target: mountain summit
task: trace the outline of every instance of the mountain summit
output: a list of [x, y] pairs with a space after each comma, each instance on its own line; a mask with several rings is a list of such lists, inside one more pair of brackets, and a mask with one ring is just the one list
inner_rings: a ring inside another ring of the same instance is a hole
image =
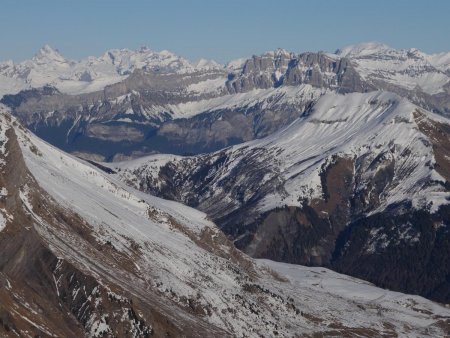
[[[78, 61], [69, 60], [60, 54], [58, 50], [45, 44], [31, 59], [18, 63], [4, 62], [0, 63], [0, 77], [4, 80], [0, 81], [0, 95], [14, 93], [25, 89], [36, 88], [48, 85], [54, 86], [64, 93], [77, 94], [98, 91], [109, 85], [122, 81], [135, 70], [141, 70], [165, 73], [186, 73], [201, 72], [209, 69], [222, 67], [211, 61], [204, 61], [196, 65], [168, 51], [156, 52], [144, 47], [137, 50], [121, 49], [108, 50], [100, 57], [88, 57]], [[1, 86], [2, 81], [12, 81], [15, 85]]]
[[343, 48], [338, 49], [335, 53], [336, 54], [343, 57], [358, 57], [376, 54], [389, 52], [394, 49], [383, 43], [373, 41], [375, 42], [369, 42], [363, 43], [347, 46]]
[[62, 56], [58, 50], [53, 48], [46, 44], [41, 48], [39, 50], [34, 56], [32, 60], [37, 61], [57, 62], [64, 63], [68, 61]]

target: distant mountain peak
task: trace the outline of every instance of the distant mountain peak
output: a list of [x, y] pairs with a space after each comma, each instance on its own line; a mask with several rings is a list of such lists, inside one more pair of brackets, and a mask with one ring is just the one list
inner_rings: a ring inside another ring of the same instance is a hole
[[373, 41], [371, 42], [366, 42], [347, 46], [343, 48], [336, 50], [335, 54], [336, 54], [342, 57], [354, 57], [375, 54], [384, 51], [392, 50], [392, 48], [385, 44], [377, 41]]
[[223, 68], [223, 66], [215, 61], [216, 60], [211, 60], [203, 58], [201, 58], [196, 62], [194, 63], [196, 68], [207, 69]]
[[40, 48], [40, 51], [52, 53], [51, 52], [57, 51], [57, 49], [56, 48], [52, 48], [50, 45], [46, 44], [44, 45]]
[[278, 48], [272, 51], [269, 51], [264, 54], [266, 56], [274, 57], [275, 58], [284, 57], [288, 58], [292, 56], [294, 53], [282, 48]]
[[179, 57], [170, 51], [168, 50], [162, 50], [156, 53], [159, 54], [161, 56], [175, 57]]
[[150, 48], [147, 46], [144, 45], [139, 48], [139, 52], [144, 53], [150, 51]]
[[53, 48], [47, 44], [44, 45], [44, 46], [40, 48], [36, 54], [34, 55], [33, 59], [38, 60], [46, 59], [56, 61], [62, 62], [66, 62], [67, 61], [60, 53], [58, 49]]

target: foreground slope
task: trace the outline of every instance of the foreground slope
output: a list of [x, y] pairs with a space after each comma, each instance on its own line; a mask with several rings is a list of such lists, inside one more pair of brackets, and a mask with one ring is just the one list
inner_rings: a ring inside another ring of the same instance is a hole
[[397, 290], [419, 294], [445, 302], [450, 302], [450, 269], [447, 262], [450, 257], [449, 209], [450, 127], [448, 120], [421, 109], [404, 98], [392, 93], [379, 91], [369, 93], [325, 94], [297, 120], [284, 129], [265, 138], [229, 148], [215, 153], [189, 157], [157, 155], [131, 161], [109, 165], [122, 180], [135, 187], [153, 194], [180, 201], [206, 212], [241, 249], [253, 256], [303, 264], [325, 265]]
[[[323, 269], [303, 268], [262, 261], [257, 262], [236, 250], [204, 214], [174, 202], [166, 201], [135, 191], [108, 177], [106, 173], [61, 152], [32, 135], [7, 114], [1, 113], [1, 160], [0, 239], [2, 250], [0, 264], [1, 300], [0, 304], [1, 334], [6, 336], [31, 335], [70, 337], [83, 336], [97, 337], [106, 335], [138, 337], [155, 336], [238, 336], [353, 335], [376, 336], [381, 333], [408, 336], [437, 336], [448, 332], [450, 313], [448, 309], [419, 297], [400, 294], [378, 289], [366, 283]], [[357, 289], [363, 294], [349, 294], [346, 290]]]

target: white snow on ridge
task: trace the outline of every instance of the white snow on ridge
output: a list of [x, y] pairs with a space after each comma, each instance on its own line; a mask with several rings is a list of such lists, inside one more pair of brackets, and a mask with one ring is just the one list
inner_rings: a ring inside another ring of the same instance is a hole
[[[264, 259], [258, 259], [258, 264], [262, 266], [267, 266], [275, 271], [288, 278], [293, 288], [303, 289], [308, 288], [312, 289], [319, 288], [324, 292], [344, 299], [357, 302], [361, 301], [374, 304], [378, 304], [389, 310], [390, 315], [399, 320], [414, 320], [422, 326], [426, 326], [430, 324], [430, 320], [423, 318], [411, 318], [409, 313], [417, 304], [421, 304], [416, 309], [424, 312], [429, 311], [442, 316], [447, 316], [448, 310], [440, 305], [428, 301], [422, 297], [418, 296], [406, 295], [402, 293], [391, 291], [376, 287], [371, 283], [348, 276], [340, 274], [325, 268], [319, 267], [309, 267], [285, 263], [276, 262]], [[327, 305], [329, 301], [324, 301]], [[331, 304], [334, 301], [330, 299]]]
[[[5, 113], [6, 111], [7, 113], [7, 108], [1, 104], [0, 105], [0, 169], [5, 163], [5, 157], [7, 156], [6, 147], [7, 141], [8, 143], [8, 138], [6, 134], [8, 124], [5, 119], [6, 118]], [[3, 192], [3, 187], [2, 190]]]
[[213, 60], [210, 60], [202, 58], [195, 63], [195, 67], [198, 69], [222, 69], [224, 66], [220, 64]]
[[161, 72], [189, 73], [199, 71], [224, 68], [215, 62], [204, 59], [194, 65], [187, 60], [168, 51], [155, 52], [145, 47], [134, 51], [127, 49], [113, 49], [106, 52], [100, 57], [91, 56], [76, 62], [65, 58], [56, 50], [45, 44], [32, 59], [17, 64], [11, 61], [0, 62], [0, 95], [17, 93], [22, 90], [50, 85], [65, 93], [72, 94], [79, 94], [101, 90], [106, 86], [122, 81], [137, 69], [143, 69]]
[[[446, 199], [450, 195], [437, 186], [427, 187], [415, 186], [421, 179], [430, 178], [446, 182], [437, 172], [429, 168], [426, 163], [435, 163], [430, 145], [425, 145], [422, 141], [426, 136], [419, 131], [414, 120], [413, 114], [418, 108], [407, 100], [389, 92], [375, 92], [363, 94], [355, 93], [344, 95], [329, 93], [320, 98], [310, 116], [296, 121], [285, 129], [262, 140], [256, 140], [236, 147], [249, 146], [283, 150], [277, 157], [280, 164], [280, 169], [287, 182], [285, 186], [289, 196], [268, 196], [261, 204], [261, 210], [269, 210], [285, 204], [297, 206], [299, 197], [320, 197], [322, 193], [319, 173], [320, 165], [312, 165], [324, 161], [333, 154], [353, 158], [368, 154], [372, 156], [384, 153], [391, 153], [395, 156], [397, 169], [411, 168], [412, 172], [399, 185], [392, 189], [381, 209], [386, 205], [411, 198], [417, 206], [422, 206], [428, 201], [434, 201], [432, 210], [436, 210], [439, 205], [449, 203]], [[406, 150], [411, 150], [411, 155], [407, 157], [399, 155]], [[434, 114], [425, 113], [433, 118]]]
[[[109, 241], [117, 251], [128, 253], [132, 241], [139, 244], [142, 254], [133, 261], [141, 274], [133, 283], [135, 287], [142, 282], [147, 289], [160, 287], [159, 291], [169, 290], [178, 296], [171, 300], [182, 302], [182, 297], [192, 298], [204, 305], [211, 305], [211, 313], [203, 318], [211, 323], [224, 328], [237, 336], [248, 335], [253, 338], [276, 329], [280, 336], [291, 336], [299, 332], [304, 333], [326, 331], [330, 323], [341, 323], [350, 328], [370, 328], [378, 332], [385, 332], [384, 322], [391, 323], [400, 336], [417, 337], [438, 332], [433, 325], [437, 320], [425, 312], [430, 311], [435, 315], [450, 316], [450, 310], [422, 298], [389, 292], [372, 286], [367, 283], [320, 268], [310, 268], [266, 261], [249, 260], [256, 264], [257, 276], [245, 283], [254, 283], [268, 293], [254, 294], [243, 290], [241, 274], [237, 275], [230, 261], [213, 254], [199, 247], [172, 223], [172, 218], [187, 229], [197, 234], [206, 228], [218, 235], [216, 226], [206, 219], [203, 213], [190, 208], [141, 193], [120, 183], [98, 169], [58, 150], [30, 133], [19, 128], [15, 128], [27, 166], [41, 187], [46, 191], [62, 206], [72, 209], [92, 226], [93, 233], [100, 242]], [[20, 195], [29, 212], [33, 215], [33, 205], [28, 201], [27, 188], [23, 187]], [[39, 233], [45, 233], [44, 220], [34, 217]], [[289, 299], [303, 314], [296, 313], [281, 297]], [[242, 295], [250, 309], [240, 303], [236, 294]], [[87, 259], [84, 263], [86, 269], [96, 269]], [[30, 151], [30, 145], [37, 146], [39, 153]], [[371, 118], [376, 118], [383, 112], [371, 113]], [[319, 322], [311, 322], [310, 318], [317, 318]], [[257, 314], [250, 310], [257, 306]], [[331, 110], [326, 116], [333, 117]], [[278, 273], [277, 278], [270, 269]], [[54, 238], [48, 237], [50, 244]], [[229, 312], [230, 308], [237, 311]]]
[[[143, 173], [149, 178], [154, 180], [153, 182], [161, 188], [161, 183], [158, 179], [159, 172], [161, 168], [168, 163], [173, 161], [177, 161], [183, 158], [182, 156], [165, 154], [157, 154], [145, 156], [131, 160], [111, 163], [102, 163], [105, 167], [109, 167], [113, 170], [120, 171], [116, 176], [120, 181], [125, 182], [129, 185], [137, 189], [147, 189], [147, 183], [138, 181], [135, 174], [135, 169]], [[142, 184], [142, 187], [139, 185]]]
[[337, 50], [335, 54], [336, 54], [342, 57], [346, 57], [350, 58], [355, 57], [359, 57], [371, 55], [377, 53], [393, 51], [394, 49], [382, 43], [373, 41], [374, 42], [369, 42], [351, 45]]
[[432, 54], [427, 56], [427, 58], [431, 64], [432, 64], [439, 69], [443, 71], [450, 71], [450, 52], [441, 52], [443, 53]]
[[240, 58], [238, 59], [237, 59], [230, 61], [226, 64], [226, 68], [232, 70], [241, 70], [248, 58]]
[[316, 99], [326, 92], [326, 89], [315, 88], [310, 85], [305, 85], [263, 89], [255, 89], [247, 92], [234, 94], [229, 94], [213, 98], [196, 101], [191, 101], [174, 105], [170, 103], [167, 107], [172, 113], [173, 119], [191, 117], [203, 112], [240, 108], [251, 108], [260, 103], [263, 109], [276, 105], [289, 104], [295, 104], [308, 99], [312, 100]]
[[[13, 78], [3, 75], [0, 70], [0, 98], [4, 95], [7, 94], [15, 94], [25, 89], [29, 89], [30, 87], [24, 83], [21, 79]], [[1, 69], [1, 63], [0, 65], [0, 69]]]
[[[110, 225], [115, 224], [121, 228], [123, 220], [117, 224], [117, 218], [111, 216], [116, 208], [128, 210], [133, 213], [129, 215], [131, 224], [139, 224], [142, 217], [146, 217], [148, 206], [143, 200], [150, 201], [150, 204], [173, 216], [177, 215], [183, 224], [199, 232], [206, 226], [214, 226], [211, 222], [206, 220], [205, 214], [175, 202], [167, 201], [132, 190], [120, 182], [113, 182], [106, 174], [68, 154], [63, 153], [56, 148], [30, 134], [26, 134], [43, 154], [37, 156], [26, 147], [27, 141], [22, 136], [21, 140], [27, 164], [32, 172], [44, 189], [52, 195], [59, 201], [65, 201], [67, 205], [73, 205], [78, 213], [94, 224], [108, 220]], [[194, 215], [197, 223], [193, 225], [185, 215], [187, 214]], [[93, 188], [98, 198], [93, 202], [93, 196], [89, 196]], [[135, 229], [139, 233], [146, 231], [139, 227]], [[99, 204], [104, 206], [104, 210], [99, 212]], [[66, 175], [61, 176], [62, 169]], [[119, 200], [122, 206], [118, 207]], [[48, 180], [49, 175], [53, 178]]]
[[400, 84], [404, 87], [412, 90], [416, 88], [416, 86], [420, 87], [425, 93], [432, 94], [437, 94], [443, 92], [443, 86], [447, 84], [450, 80], [448, 76], [442, 73], [436, 72], [431, 73], [424, 73], [411, 80], [411, 77], [405, 74], [396, 74], [392, 79], [392, 84]]
[[384, 44], [376, 42], [371, 42], [349, 46], [335, 52], [338, 56], [350, 58], [356, 65], [357, 72], [365, 79], [370, 80], [384, 81], [413, 91], [417, 87], [421, 88], [423, 92], [433, 95], [444, 91], [443, 86], [450, 82], [449, 74], [446, 74], [450, 66], [450, 53], [445, 53], [428, 55], [415, 49], [410, 49], [406, 50], [400, 49], [394, 49]]
[[219, 77], [214, 79], [210, 79], [189, 85], [186, 89], [187, 93], [200, 94], [215, 93], [219, 93], [220, 91], [225, 89], [225, 84], [228, 78], [224, 77]]
[[5, 228], [6, 224], [6, 219], [0, 211], [0, 232]]

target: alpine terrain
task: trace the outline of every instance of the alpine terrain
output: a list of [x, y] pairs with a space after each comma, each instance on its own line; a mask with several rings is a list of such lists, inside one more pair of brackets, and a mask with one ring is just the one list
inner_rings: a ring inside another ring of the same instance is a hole
[[324, 265], [345, 273], [369, 280], [381, 286], [418, 294], [446, 303], [450, 300], [450, 267], [447, 263], [450, 257], [449, 207], [450, 195], [450, 126], [445, 118], [426, 111], [395, 94], [378, 91], [364, 94], [354, 93], [344, 95], [332, 93], [322, 96], [315, 105], [289, 126], [263, 139], [249, 142], [209, 154], [187, 157], [168, 155], [155, 155], [127, 162], [108, 164], [113, 175], [143, 191], [185, 203], [206, 212], [239, 248], [252, 256], [308, 265]]
[[1, 109], [1, 177], [2, 191], [0, 215], [2, 257], [0, 261], [1, 302], [0, 310], [1, 336], [46, 336], [73, 337], [86, 335], [91, 337], [118, 336], [148, 337], [153, 336], [280, 336], [355, 335], [375, 336], [379, 334], [417, 336], [446, 334], [450, 324], [450, 310], [422, 298], [379, 289], [368, 283], [321, 268], [310, 268], [253, 259], [235, 249], [218, 228], [203, 213], [182, 205], [145, 194], [126, 186], [95, 167], [60, 151], [34, 136], [20, 125], [6, 110]]
[[66, 58], [46, 44], [30, 61], [0, 63], [0, 337], [448, 337], [450, 331], [450, 53], [427, 54], [415, 49], [395, 49], [380, 43], [372, 42], [342, 48], [334, 52], [305, 52], [298, 54], [281, 49], [221, 64], [204, 58], [195, 63], [167, 51], [117, 49], [77, 61]]
[[417, 50], [396, 50], [379, 43], [369, 43], [340, 49], [334, 54], [322, 52], [296, 54], [280, 49], [247, 59], [236, 60], [224, 65], [204, 60], [194, 64], [166, 51], [157, 53], [144, 48], [136, 51], [112, 49], [99, 58], [91, 57], [77, 62], [68, 60], [46, 45], [30, 60], [17, 64], [10, 62], [0, 63], [0, 76], [6, 87], [2, 102], [11, 108], [20, 121], [39, 136], [62, 149], [92, 160], [123, 160], [153, 153], [195, 154], [217, 150], [227, 146], [264, 137], [290, 124], [327, 92], [348, 93], [382, 90], [396, 93], [424, 109], [446, 116], [450, 115], [450, 54], [427, 55]]

